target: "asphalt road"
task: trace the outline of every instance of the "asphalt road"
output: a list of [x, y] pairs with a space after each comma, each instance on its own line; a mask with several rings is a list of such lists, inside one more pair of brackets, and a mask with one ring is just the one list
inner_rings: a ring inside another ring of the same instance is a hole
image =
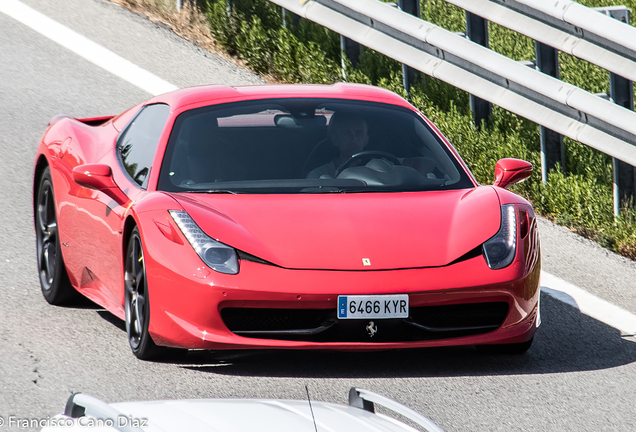
[[[633, 431], [636, 420], [633, 396], [636, 392], [636, 340], [548, 296], [542, 296], [542, 326], [529, 353], [516, 357], [480, 355], [472, 347], [416, 350], [386, 353], [268, 352], [219, 358], [203, 353], [190, 353], [183, 361], [172, 363], [139, 362], [129, 351], [122, 322], [89, 303], [64, 308], [50, 306], [42, 299], [36, 272], [31, 193], [33, 158], [38, 141], [49, 119], [60, 112], [83, 118], [118, 113], [150, 96], [143, 91], [92, 64], [0, 12], [0, 418], [39, 419], [62, 411], [67, 397], [77, 390], [112, 402], [143, 399], [243, 397], [304, 399], [304, 385], [308, 385], [313, 399], [345, 403], [349, 387], [356, 386], [382, 393], [428, 416], [446, 431]], [[27, 4], [178, 87], [209, 83], [244, 84], [263, 82], [260, 78], [175, 36], [171, 31], [104, 0], [23, 0]], [[544, 269], [612, 303], [636, 314], [636, 265], [548, 222], [540, 221]]]

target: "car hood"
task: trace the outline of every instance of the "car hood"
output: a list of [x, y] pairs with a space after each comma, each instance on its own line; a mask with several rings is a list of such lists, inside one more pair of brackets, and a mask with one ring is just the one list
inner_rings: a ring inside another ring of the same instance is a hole
[[282, 267], [295, 269], [374, 270], [444, 266], [459, 258], [496, 234], [500, 225], [500, 207], [498, 195], [492, 187], [486, 186], [472, 189], [424, 192], [285, 195], [227, 194], [172, 194], [175, 198], [208, 235], [226, 244]]

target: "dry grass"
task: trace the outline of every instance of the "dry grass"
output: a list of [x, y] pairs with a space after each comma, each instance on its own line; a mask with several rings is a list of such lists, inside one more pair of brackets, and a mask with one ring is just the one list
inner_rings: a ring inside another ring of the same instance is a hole
[[181, 12], [178, 12], [176, 6], [176, 0], [110, 0], [111, 2], [131, 10], [146, 17], [151, 21], [162, 23], [168, 26], [178, 35], [197, 44], [198, 46], [216, 54], [220, 55], [244, 66], [238, 59], [228, 56], [212, 37], [209, 24], [206, 16], [202, 13], [189, 1], [183, 0]]
[[627, 244], [619, 243], [617, 252], [621, 255], [636, 261], [636, 246], [635, 246], [631, 244]]
[[[151, 21], [164, 24], [171, 28], [174, 33], [194, 43], [200, 47], [220, 56], [242, 68], [252, 70], [241, 58], [229, 55], [215, 40], [211, 34], [209, 22], [205, 14], [198, 10], [194, 3], [187, 0], [182, 0], [182, 10], [177, 12], [176, 0], [109, 0], [109, 1], [146, 17]], [[260, 75], [262, 79], [270, 83], [279, 83], [271, 75]]]

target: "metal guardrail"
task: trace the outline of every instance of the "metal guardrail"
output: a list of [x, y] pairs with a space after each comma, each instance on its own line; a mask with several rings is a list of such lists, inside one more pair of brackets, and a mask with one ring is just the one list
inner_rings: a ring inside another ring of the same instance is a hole
[[[587, 61], [636, 82], [636, 51], [628, 46], [619, 44], [614, 32], [623, 35], [625, 41], [636, 41], [636, 28], [630, 26], [607, 16], [603, 16], [596, 11], [576, 4], [575, 9], [585, 9], [585, 20], [573, 20], [577, 25], [554, 18], [555, 13], [547, 14], [537, 8], [546, 9], [546, 3], [554, 4], [543, 0], [535, 1], [491, 0], [444, 0], [447, 2], [502, 26], [571, 55]], [[611, 39], [606, 39], [596, 34], [612, 28]]]
[[[377, 0], [270, 0], [304, 18], [313, 21], [394, 59], [526, 118], [632, 165], [636, 165], [636, 113], [515, 61], [442, 28], [405, 13]], [[595, 12], [599, 17], [610, 19]]]
[[[618, 215], [619, 201], [617, 164], [621, 161], [636, 167], [636, 112], [616, 103], [608, 97], [600, 97], [527, 66], [527, 62], [517, 62], [465, 38], [377, 0], [269, 0], [297, 15], [318, 23], [346, 37], [411, 67], [530, 120], [552, 131], [594, 148], [614, 158], [614, 212]], [[631, 86], [628, 80], [636, 81], [636, 28], [569, 0], [444, 0], [473, 14], [511, 29], [540, 43], [588, 61], [610, 71]], [[548, 169], [543, 165], [544, 180]]]
[[596, 11], [570, 0], [545, 1], [541, 0], [492, 0], [516, 10], [526, 15], [548, 23], [555, 28], [560, 28], [574, 35], [579, 35], [584, 39], [610, 51], [614, 51], [632, 60], [636, 60], [636, 29], [626, 24], [622, 24], [608, 16], [597, 16]]

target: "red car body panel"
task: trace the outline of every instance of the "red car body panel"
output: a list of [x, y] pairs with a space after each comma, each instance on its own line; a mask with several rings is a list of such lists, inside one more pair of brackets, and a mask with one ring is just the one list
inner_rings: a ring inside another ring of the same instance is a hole
[[[536, 223], [531, 205], [518, 195], [498, 187], [478, 185], [451, 145], [426, 118], [427, 124], [437, 133], [464, 167], [474, 186], [468, 189], [428, 192], [296, 195], [276, 194], [237, 195], [169, 193], [157, 191], [159, 170], [174, 121], [181, 112], [212, 104], [281, 97], [321, 97], [382, 102], [415, 110], [406, 101], [389, 91], [367, 86], [338, 84], [333, 86], [286, 85], [242, 87], [206, 86], [180, 90], [154, 98], [142, 105], [165, 102], [172, 108], [159, 142], [146, 191], [138, 186], [124, 170], [116, 152], [116, 139], [143, 106], [139, 105], [118, 116], [83, 120], [59, 117], [44, 134], [36, 158], [36, 172], [47, 164], [51, 170], [64, 260], [72, 285], [83, 294], [124, 320], [124, 255], [131, 221], [139, 228], [143, 244], [151, 307], [150, 334], [158, 345], [202, 349], [285, 348], [367, 350], [413, 347], [523, 342], [532, 338], [538, 325], [540, 251]], [[502, 325], [495, 330], [476, 335], [428, 340], [388, 342], [316, 342], [239, 336], [228, 329], [219, 313], [225, 308], [335, 309], [338, 295], [409, 294], [410, 307], [495, 302], [508, 303], [508, 312]], [[184, 209], [210, 237], [271, 263], [265, 264], [241, 259], [239, 274], [221, 274], [206, 267], [167, 211]], [[517, 231], [517, 250], [512, 264], [502, 270], [491, 270], [482, 255], [466, 256], [498, 232], [501, 221], [500, 205], [513, 204], [521, 227]], [[102, 192], [80, 186], [73, 181], [72, 169], [91, 162], [111, 166], [114, 181], [129, 200], [120, 204]], [[363, 266], [362, 258], [370, 259], [371, 266]]]
[[[497, 233], [500, 225], [499, 199], [491, 186], [467, 190], [393, 193], [389, 194], [325, 195], [221, 196], [190, 194], [175, 198], [205, 232], [222, 242], [286, 268], [301, 269], [362, 270], [380, 270], [444, 266], [462, 256]], [[362, 258], [369, 258], [371, 266], [364, 268]]]

